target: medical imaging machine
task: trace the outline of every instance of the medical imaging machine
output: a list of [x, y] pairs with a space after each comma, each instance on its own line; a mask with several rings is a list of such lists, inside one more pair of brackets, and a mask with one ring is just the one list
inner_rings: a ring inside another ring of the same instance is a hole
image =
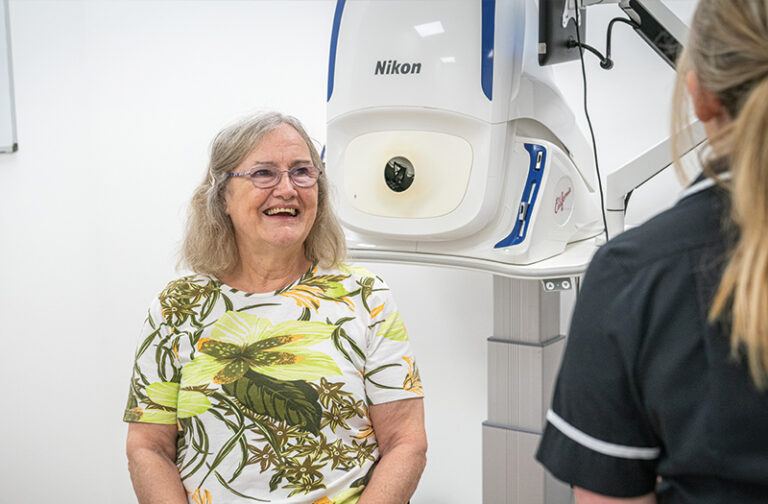
[[[339, 191], [338, 213], [346, 229], [350, 256], [355, 260], [435, 265], [480, 270], [494, 274], [494, 334], [488, 338], [488, 419], [483, 425], [483, 503], [488, 504], [566, 503], [571, 501], [571, 490], [548, 475], [533, 457], [542, 430], [565, 340], [559, 328], [561, 291], [575, 289], [594, 251], [604, 240], [604, 220], [592, 147], [577, 126], [573, 114], [555, 84], [549, 64], [579, 58], [578, 38], [583, 38], [587, 5], [618, 2], [639, 34], [671, 65], [686, 35], [686, 27], [659, 0], [539, 0], [394, 0], [388, 1], [338, 0], [333, 21], [329, 63], [327, 105], [327, 171]], [[672, 162], [667, 142], [661, 143], [633, 162], [605, 177], [606, 220], [610, 236], [622, 231], [626, 195]], [[702, 128], [693, 126], [688, 148], [704, 140]]]

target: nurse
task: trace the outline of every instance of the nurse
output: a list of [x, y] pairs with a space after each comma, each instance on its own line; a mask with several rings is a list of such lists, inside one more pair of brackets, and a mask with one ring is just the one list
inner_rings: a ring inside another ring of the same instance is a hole
[[679, 63], [673, 131], [681, 131], [687, 109], [686, 88], [698, 118], [704, 123], [711, 147], [703, 172], [683, 194], [673, 208], [610, 242], [597, 253], [586, 274], [573, 318], [569, 340], [537, 457], [555, 477], [574, 485], [576, 503], [768, 503], [768, 0], [701, 0], [695, 12], [688, 43]]

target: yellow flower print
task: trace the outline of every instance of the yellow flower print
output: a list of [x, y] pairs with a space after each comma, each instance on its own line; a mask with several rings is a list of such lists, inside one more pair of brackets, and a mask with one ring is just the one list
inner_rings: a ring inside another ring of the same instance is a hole
[[341, 282], [350, 277], [347, 275], [316, 275], [317, 271], [317, 267], [315, 266], [310, 270], [295, 284], [290, 286], [285, 289], [277, 291], [276, 294], [283, 296], [292, 298], [296, 301], [297, 305], [303, 308], [310, 308], [317, 311], [321, 301], [329, 301], [344, 304], [352, 311], [354, 310], [354, 304], [349, 297], [356, 294], [360, 291], [348, 292]]
[[322, 498], [315, 501], [311, 504], [334, 504], [334, 502], [327, 497], [322, 497]]
[[362, 439], [369, 439], [374, 437], [375, 433], [369, 416], [367, 407], [363, 406], [364, 411], [364, 415], [367, 419], [368, 425], [360, 429], [358, 433], [353, 438], [364, 440]]
[[187, 493], [195, 504], [213, 504], [213, 500], [211, 494], [208, 490], [198, 488], [193, 492], [186, 491]]
[[320, 304], [320, 300], [324, 294], [321, 287], [302, 285], [297, 285], [279, 294], [283, 296], [293, 298], [296, 302], [297, 306], [304, 308], [313, 308], [316, 312]]
[[183, 370], [182, 379], [185, 384], [200, 385], [212, 383], [219, 385], [233, 383], [243, 377], [249, 369], [277, 380], [301, 380], [312, 381], [324, 376], [340, 375], [341, 371], [330, 355], [308, 348], [330, 337], [336, 326], [319, 322], [297, 321], [286, 321], [274, 325], [268, 320], [252, 314], [229, 311], [219, 318], [212, 329], [210, 338], [203, 338], [198, 343], [197, 349], [199, 353]]
[[377, 316], [383, 309], [386, 303], [382, 303], [382, 304], [376, 307], [372, 308], [370, 312], [371, 318], [373, 318]]
[[401, 357], [406, 361], [409, 370], [403, 383], [403, 389], [406, 391], [412, 392], [420, 396], [424, 395], [420, 378], [420, 374], [418, 369], [411, 357]]
[[369, 425], [359, 430], [359, 433], [354, 436], [354, 438], [359, 439], [369, 439], [373, 437], [375, 433], [374, 434], [373, 426]]

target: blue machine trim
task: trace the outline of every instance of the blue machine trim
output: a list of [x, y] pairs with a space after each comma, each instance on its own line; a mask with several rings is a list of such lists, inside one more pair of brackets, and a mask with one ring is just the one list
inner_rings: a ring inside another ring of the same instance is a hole
[[[525, 239], [537, 197], [543, 177], [543, 173], [546, 167], [547, 155], [546, 149], [543, 146], [525, 143], [524, 147], [529, 152], [530, 160], [528, 176], [518, 208], [518, 215], [512, 232], [505, 238], [497, 243], [493, 248], [501, 248], [516, 245], [522, 243]], [[537, 156], [541, 153], [541, 159], [539, 168], [537, 168]]]
[[493, 77], [494, 51], [495, 19], [495, 12], [496, 0], [482, 0], [482, 19], [481, 52], [481, 84], [484, 93], [489, 100], [492, 100]]
[[346, 0], [337, 0], [335, 12], [333, 21], [331, 39], [329, 58], [327, 95], [327, 101], [329, 101], [333, 93], [336, 57], [338, 38], [341, 19]]

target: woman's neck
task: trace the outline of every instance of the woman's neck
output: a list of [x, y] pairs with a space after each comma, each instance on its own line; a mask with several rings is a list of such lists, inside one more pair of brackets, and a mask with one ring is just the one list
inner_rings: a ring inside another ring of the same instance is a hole
[[311, 262], [304, 256], [303, 251], [299, 254], [249, 255], [241, 254], [239, 263], [232, 271], [220, 278], [222, 282], [243, 292], [260, 293], [276, 291], [294, 282], [310, 268]]

